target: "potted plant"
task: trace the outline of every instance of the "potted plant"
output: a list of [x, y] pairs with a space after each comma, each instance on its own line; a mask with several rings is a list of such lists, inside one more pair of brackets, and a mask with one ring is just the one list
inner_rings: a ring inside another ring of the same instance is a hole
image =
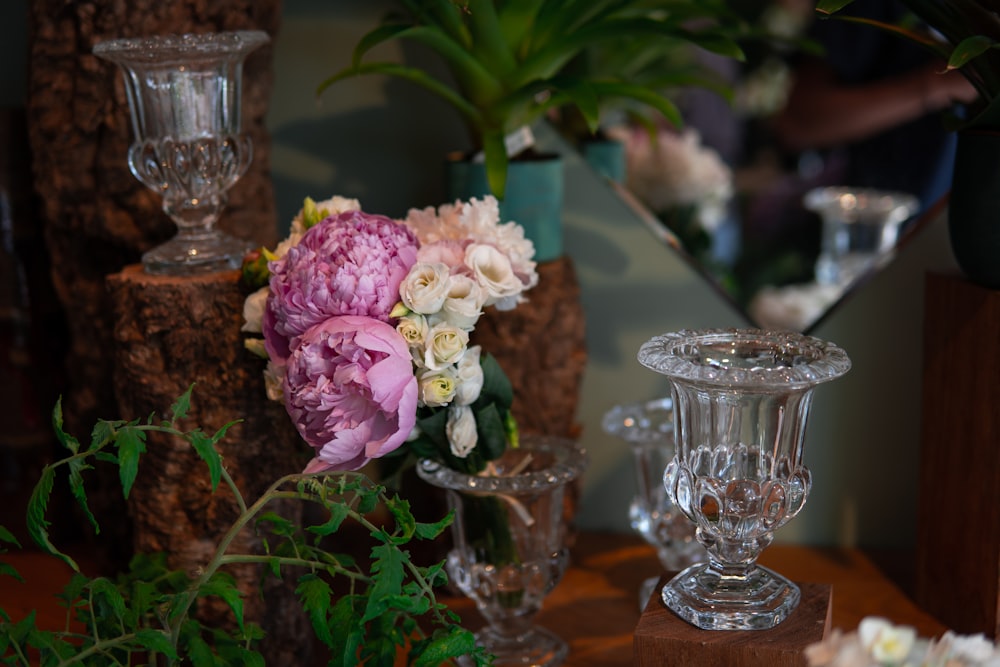
[[892, 24], [839, 13], [856, 0], [818, 0], [816, 7], [819, 14], [870, 25], [892, 32], [919, 44], [941, 57], [948, 71], [958, 69], [978, 91], [979, 98], [966, 109], [964, 115], [949, 113], [947, 123], [959, 133], [949, 203], [948, 227], [954, 256], [965, 275], [975, 283], [993, 289], [1000, 289], [1000, 225], [995, 224], [1000, 212], [1000, 107], [1000, 18], [994, 3], [977, 0], [955, 0], [944, 3], [931, 0], [901, 0], [902, 4], [919, 20], [920, 25]]
[[[611, 99], [629, 99], [679, 124], [679, 112], [667, 97], [645, 84], [633, 82], [622, 76], [594, 75], [570, 66], [591, 46], [623, 38], [690, 43], [738, 59], [742, 53], [733, 36], [739, 29], [722, 0], [671, 2], [639, 0], [524, 0], [513, 2], [482, 0], [400, 0], [399, 9], [360, 39], [353, 53], [353, 62], [323, 81], [317, 90], [321, 93], [337, 82], [356, 75], [381, 74], [406, 79], [447, 101], [461, 116], [476, 152], [481, 153], [487, 189], [506, 205], [508, 197], [508, 164], [522, 147], [514, 144], [525, 133], [518, 133], [552, 109], [571, 107], [578, 111], [592, 132], [598, 126], [601, 102]], [[450, 74], [450, 81], [435, 76], [422, 69], [395, 62], [365, 60], [373, 47], [397, 39], [424, 45], [441, 58]], [[536, 257], [542, 261], [561, 254], [561, 239], [552, 239], [552, 249], [544, 233], [535, 231], [533, 221], [518, 217], [538, 247]], [[452, 193], [464, 198], [475, 193]]]

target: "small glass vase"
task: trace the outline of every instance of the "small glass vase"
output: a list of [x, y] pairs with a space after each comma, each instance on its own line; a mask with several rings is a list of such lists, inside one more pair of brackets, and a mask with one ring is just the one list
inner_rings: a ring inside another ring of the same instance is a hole
[[822, 222], [821, 249], [815, 265], [815, 280], [821, 285], [849, 285], [869, 271], [880, 266], [892, 256], [898, 239], [901, 225], [919, 210], [919, 200], [915, 196], [905, 193], [862, 188], [822, 187], [807, 191], [803, 201], [805, 208], [820, 215]]
[[[695, 538], [695, 527], [687, 517], [675, 507], [662, 482], [663, 471], [675, 455], [672, 398], [666, 397], [643, 402], [615, 406], [604, 415], [602, 423], [604, 431], [629, 443], [633, 457], [637, 486], [637, 491], [629, 506], [630, 525], [646, 542], [655, 548], [660, 562], [666, 572], [676, 572], [705, 559], [707, 555], [705, 549]], [[644, 609], [660, 577], [654, 576], [644, 581], [639, 592], [640, 607]]]
[[518, 448], [511, 448], [480, 475], [463, 474], [432, 460], [421, 460], [417, 467], [418, 476], [432, 485], [445, 489], [449, 508], [456, 513], [452, 526], [453, 546], [445, 563], [450, 581], [475, 602], [487, 625], [476, 634], [477, 642], [495, 656], [494, 665], [560, 665], [569, 653], [566, 642], [551, 632], [533, 623], [545, 597], [563, 577], [570, 556], [566, 541], [568, 526], [564, 501], [566, 486], [581, 475], [588, 461], [585, 451], [572, 441], [560, 438], [524, 435]]
[[851, 363], [845, 352], [834, 344], [801, 334], [747, 329], [683, 331], [655, 337], [641, 346], [638, 357], [643, 365], [671, 379], [678, 452], [664, 471], [664, 482], [670, 496], [685, 515], [697, 525], [697, 538], [707, 549], [708, 561], [685, 569], [665, 585], [660, 595], [668, 608], [693, 625], [708, 630], [751, 630], [772, 628], [787, 618], [800, 602], [799, 588], [782, 576], [755, 563], [759, 555], [772, 541], [775, 531], [796, 516], [805, 504], [811, 485], [811, 474], [803, 462], [804, 437], [814, 387], [847, 373]]
[[238, 268], [252, 243], [223, 233], [215, 225], [227, 202], [227, 191], [244, 175], [252, 160], [252, 143], [241, 127], [242, 64], [248, 54], [270, 40], [263, 31], [238, 31], [220, 33], [171, 35], [103, 41], [94, 46], [94, 54], [119, 65], [123, 73], [132, 122], [133, 140], [127, 158], [131, 173], [147, 187], [163, 196], [163, 211], [177, 224], [178, 232], [171, 240], [146, 252], [141, 259], [146, 273], [165, 275], [190, 275]]

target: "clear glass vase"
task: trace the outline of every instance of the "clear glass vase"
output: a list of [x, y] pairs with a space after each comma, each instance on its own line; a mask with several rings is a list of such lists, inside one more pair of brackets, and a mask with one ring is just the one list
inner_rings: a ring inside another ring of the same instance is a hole
[[[604, 414], [602, 424], [604, 431], [627, 442], [632, 452], [637, 485], [636, 492], [629, 506], [630, 525], [646, 542], [655, 548], [660, 563], [666, 572], [677, 572], [706, 558], [706, 549], [695, 539], [695, 527], [687, 517], [677, 509], [662, 482], [663, 471], [675, 454], [675, 447], [672, 398], [665, 397], [648, 401], [615, 406]], [[654, 576], [644, 581], [639, 592], [640, 607], [644, 608], [660, 577]]]
[[200, 34], [172, 35], [104, 41], [94, 46], [94, 54], [119, 65], [123, 73], [132, 122], [133, 140], [127, 158], [131, 173], [147, 187], [163, 196], [163, 211], [177, 224], [178, 232], [171, 240], [144, 253], [142, 260], [147, 273], [167, 275], [186, 275], [238, 268], [252, 243], [223, 233], [215, 225], [227, 202], [227, 192], [246, 171], [252, 159], [252, 143], [241, 127], [242, 66], [247, 54], [270, 40], [262, 30]]
[[707, 548], [708, 560], [685, 569], [665, 585], [660, 595], [668, 608], [698, 628], [714, 630], [747, 630], [771, 628], [783, 621], [797, 606], [801, 595], [797, 586], [782, 576], [755, 563], [760, 554], [773, 540], [774, 532], [797, 515], [804, 505], [811, 487], [811, 475], [803, 460], [804, 435], [815, 386], [847, 373], [851, 363], [845, 352], [834, 344], [800, 334], [749, 329], [683, 331], [655, 337], [641, 346], [638, 357], [643, 365], [671, 379], [678, 452], [664, 471], [664, 484], [675, 503], [697, 527], [697, 539]]
[[545, 597], [563, 577], [570, 556], [566, 542], [568, 526], [564, 501], [567, 485], [581, 475], [588, 461], [585, 451], [572, 441], [560, 438], [524, 435], [518, 448], [511, 448], [480, 475], [463, 474], [432, 460], [421, 460], [416, 468], [420, 478], [445, 490], [449, 507], [456, 515], [452, 528], [453, 546], [445, 563], [450, 581], [475, 602], [487, 625], [476, 634], [477, 642], [495, 656], [494, 665], [560, 665], [569, 653], [566, 641], [533, 623]]
[[815, 279], [821, 285], [849, 285], [866, 273], [891, 258], [897, 242], [901, 225], [919, 210], [919, 200], [915, 196], [905, 193], [864, 188], [822, 187], [807, 191], [803, 201], [806, 208], [820, 215], [822, 222], [821, 249], [815, 265]]

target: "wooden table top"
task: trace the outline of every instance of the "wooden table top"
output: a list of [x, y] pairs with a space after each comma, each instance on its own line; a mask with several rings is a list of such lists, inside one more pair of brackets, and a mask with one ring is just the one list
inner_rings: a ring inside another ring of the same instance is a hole
[[[571, 648], [567, 667], [607, 667], [632, 665], [632, 635], [640, 617], [638, 593], [643, 580], [663, 574], [652, 548], [630, 534], [582, 533], [576, 536], [572, 551], [572, 563], [562, 581], [547, 598], [537, 622], [567, 640]], [[884, 616], [896, 623], [913, 625], [922, 637], [940, 636], [946, 629], [917, 606], [866, 557], [858, 550], [782, 545], [773, 545], [764, 552], [759, 562], [795, 581], [831, 584], [833, 589], [832, 626], [853, 631], [863, 617], [870, 615]], [[61, 627], [66, 617], [54, 598], [69, 576], [69, 569], [54, 559], [22, 552], [5, 554], [4, 559], [14, 565], [27, 580], [23, 584], [6, 577], [0, 580], [0, 603], [16, 621], [35, 608], [40, 627]], [[447, 599], [471, 629], [483, 624], [471, 601], [463, 599]]]

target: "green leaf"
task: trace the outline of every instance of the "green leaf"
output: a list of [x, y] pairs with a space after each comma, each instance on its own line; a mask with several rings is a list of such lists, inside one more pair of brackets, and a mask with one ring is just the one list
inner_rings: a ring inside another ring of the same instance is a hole
[[312, 533], [323, 536], [326, 536], [334, 533], [338, 530], [342, 523], [349, 515], [350, 510], [347, 506], [341, 503], [332, 503], [325, 506], [330, 513], [329, 520], [320, 525], [309, 526], [307, 530]]
[[227, 573], [217, 571], [199, 590], [199, 597], [216, 596], [224, 600], [233, 612], [239, 628], [243, 631], [244, 625], [243, 600], [241, 595], [232, 576]]
[[145, 452], [145, 432], [131, 425], [123, 427], [120, 431], [116, 442], [120, 464], [119, 475], [124, 497], [127, 499], [138, 472], [139, 457]]
[[306, 574], [299, 578], [296, 592], [309, 618], [318, 639], [329, 647], [333, 640], [327, 620], [330, 609], [332, 590], [327, 582], [313, 574]]
[[64, 421], [62, 410], [62, 398], [60, 395], [53, 409], [52, 418], [53, 429], [58, 441], [67, 449], [75, 454], [79, 451], [79, 443], [77, 439], [63, 430]]
[[96, 601], [100, 600], [106, 603], [108, 609], [112, 611], [118, 619], [122, 619], [125, 615], [126, 607], [124, 599], [121, 594], [116, 585], [106, 578], [99, 577], [92, 580], [87, 587], [91, 592]]
[[474, 407], [477, 429], [478, 442], [475, 449], [487, 460], [493, 460], [500, 457], [506, 449], [508, 442], [504, 419], [494, 403], [480, 407]]
[[151, 651], [163, 654], [172, 659], [177, 659], [177, 654], [168, 632], [146, 628], [148, 629], [140, 629], [136, 634], [136, 641], [145, 648]]
[[411, 511], [409, 502], [397, 496], [385, 500], [385, 504], [387, 508], [392, 514], [396, 522], [397, 528], [402, 531], [402, 535], [397, 535], [392, 538], [393, 543], [398, 544], [404, 544], [412, 538], [416, 529], [416, 521]]
[[421, 539], [435, 539], [454, 521], [454, 511], [450, 511], [444, 518], [437, 522], [433, 523], [427, 523], [417, 522], [415, 525], [415, 533]]
[[981, 35], [974, 35], [963, 40], [955, 47], [947, 63], [947, 69], [958, 69], [974, 58], [997, 46], [997, 42], [987, 36]]
[[35, 487], [29, 500], [27, 511], [27, 531], [34, 542], [46, 552], [61, 559], [71, 567], [74, 571], [79, 572], [80, 568], [72, 558], [62, 553], [50, 542], [47, 529], [50, 524], [45, 518], [47, 507], [53, 486], [55, 473], [53, 465], [51, 464], [44, 467], [40, 478]]
[[21, 546], [15, 535], [2, 525], [0, 525], [0, 542], [5, 542], [19, 547]]
[[401, 593], [403, 577], [404, 553], [391, 544], [383, 544], [372, 547], [373, 561], [371, 565], [374, 581], [368, 596], [367, 606], [362, 618], [362, 622], [370, 621], [379, 617], [388, 607], [388, 599]]
[[217, 489], [221, 479], [222, 467], [222, 463], [221, 458], [214, 444], [216, 440], [196, 431], [191, 433], [189, 436], [190, 443], [200, 457], [208, 465], [213, 493]]
[[475, 638], [472, 632], [458, 627], [453, 627], [446, 633], [436, 634], [426, 643], [413, 648], [419, 648], [419, 654], [415, 654], [415, 650], [411, 650], [410, 656], [413, 667], [431, 667], [442, 664], [451, 659], [470, 654], [475, 650]]
[[483, 129], [481, 137], [487, 180], [491, 193], [495, 195], [497, 199], [504, 200], [509, 160], [505, 142], [505, 135], [506, 131], [514, 128], [506, 128], [502, 127], [498, 129]]
[[186, 650], [189, 659], [194, 667], [214, 667], [217, 663], [211, 648], [199, 635], [193, 635], [188, 638]]
[[830, 15], [839, 11], [843, 8], [851, 4], [854, 0], [818, 0], [816, 4], [816, 11], [822, 14]]
[[21, 582], [25, 581], [23, 577], [19, 573], [11, 564], [4, 562], [0, 559], [0, 576], [9, 576]]
[[171, 422], [176, 423], [187, 417], [190, 407], [191, 397], [195, 384], [192, 383], [184, 393], [179, 396], [171, 406]]
[[484, 381], [478, 402], [489, 403], [498, 403], [507, 409], [513, 404], [513, 387], [495, 357], [489, 353], [481, 354], [481, 365], [483, 369]]
[[116, 437], [116, 423], [105, 420], [99, 420], [92, 429], [89, 451], [93, 452], [98, 450], [114, 440]]
[[87, 464], [85, 459], [72, 458], [67, 461], [70, 471], [68, 480], [72, 495], [77, 501], [95, 532], [100, 533], [100, 528], [96, 519], [92, 513], [89, 507], [83, 481], [82, 472], [93, 467]]

